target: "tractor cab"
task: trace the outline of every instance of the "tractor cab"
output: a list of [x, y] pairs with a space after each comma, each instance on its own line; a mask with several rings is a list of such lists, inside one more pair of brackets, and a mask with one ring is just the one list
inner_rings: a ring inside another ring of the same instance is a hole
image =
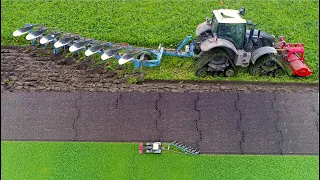
[[[268, 33], [255, 29], [256, 24], [254, 24], [250, 21], [247, 21], [240, 16], [244, 14], [244, 7], [239, 10], [221, 9], [212, 11], [213, 16], [212, 19], [212, 33], [217, 35], [220, 38], [222, 38], [232, 42], [237, 49], [245, 49], [245, 51], [250, 52], [255, 49], [262, 46], [260, 45], [273, 47], [273, 43], [275, 42], [275, 37]], [[261, 43], [261, 44], [257, 43], [259, 38]], [[247, 30], [247, 24], [250, 29]]]
[[139, 148], [139, 150], [140, 154], [145, 153], [161, 154], [162, 152], [162, 146], [161, 142], [150, 142], [142, 143], [141, 141]]
[[245, 44], [246, 28], [247, 21], [241, 18], [240, 14], [238, 10], [221, 9], [212, 11], [213, 15], [212, 20], [212, 33], [217, 35], [220, 38], [222, 38], [232, 42], [237, 49], [242, 49], [244, 44]]

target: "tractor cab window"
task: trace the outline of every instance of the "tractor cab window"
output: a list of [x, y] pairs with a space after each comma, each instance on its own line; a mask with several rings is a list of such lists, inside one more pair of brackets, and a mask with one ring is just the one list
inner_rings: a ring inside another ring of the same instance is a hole
[[213, 32], [217, 32], [218, 24], [218, 22], [215, 16], [216, 15], [213, 15], [212, 20], [213, 26], [213, 30], [212, 28]]
[[219, 24], [218, 33], [219, 37], [224, 38], [230, 41], [234, 44], [237, 49], [239, 49], [243, 48], [244, 43], [244, 39], [246, 30], [246, 25], [244, 24], [231, 24], [221, 23]]

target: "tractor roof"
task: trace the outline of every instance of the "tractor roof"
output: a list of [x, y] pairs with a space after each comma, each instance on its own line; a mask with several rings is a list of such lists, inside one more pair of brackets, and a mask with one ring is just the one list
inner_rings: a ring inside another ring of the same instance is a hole
[[212, 12], [215, 16], [218, 22], [221, 23], [246, 23], [246, 20], [241, 18], [241, 17], [238, 10], [224, 9], [219, 9], [217, 10], [213, 10]]
[[153, 150], [158, 151], [156, 150], [161, 150], [161, 142], [155, 142], [151, 145], [153, 145]]

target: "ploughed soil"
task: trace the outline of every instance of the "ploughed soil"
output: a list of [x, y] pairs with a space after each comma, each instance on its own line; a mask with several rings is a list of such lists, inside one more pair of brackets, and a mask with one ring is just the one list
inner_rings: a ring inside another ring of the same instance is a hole
[[120, 70], [106, 70], [103, 65], [97, 66], [89, 59], [80, 61], [73, 57], [68, 57], [64, 54], [54, 55], [52, 50], [37, 49], [32, 47], [1, 46], [1, 92], [16, 92], [20, 91], [27, 92], [50, 91], [61, 91], [65, 92], [84, 91], [124, 92], [131, 92], [135, 91], [140, 92], [203, 92], [230, 91], [245, 91], [250, 92], [255, 91], [264, 92], [318, 92], [318, 86], [313, 85], [277, 84], [243, 83], [233, 82], [229, 83], [217, 82], [208, 83], [188, 82], [156, 82], [149, 81], [138, 84], [133, 84], [127, 83], [128, 79], [136, 78], [139, 79], [140, 74], [125, 74]]

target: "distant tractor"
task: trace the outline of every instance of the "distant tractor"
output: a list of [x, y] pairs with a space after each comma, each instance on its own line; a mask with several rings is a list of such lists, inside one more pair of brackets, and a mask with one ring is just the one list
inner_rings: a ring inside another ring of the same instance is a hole
[[144, 144], [141, 142], [139, 146], [139, 152], [141, 155], [144, 151], [146, 153], [161, 154], [162, 150], [162, 147], [161, 142], [148, 142]]
[[[195, 48], [194, 52], [196, 55], [196, 75], [203, 77], [210, 73], [223, 75], [229, 77], [234, 76], [235, 74], [236, 67], [249, 67], [250, 74], [255, 75], [261, 75], [274, 76], [283, 70], [285, 65], [280, 58], [277, 57], [277, 50], [274, 46], [275, 40], [275, 36], [259, 30], [254, 29], [256, 25], [251, 22], [241, 18], [245, 13], [245, 7], [238, 10], [220, 9], [211, 11], [213, 15], [212, 20], [207, 19], [197, 27], [196, 32], [197, 37], [194, 42], [195, 44]], [[247, 24], [250, 28], [248, 31], [246, 28]]]
[[139, 153], [142, 154], [161, 154], [163, 150], [170, 151], [174, 153], [180, 153], [187, 154], [196, 155], [200, 154], [200, 151], [193, 148], [189, 146], [187, 146], [181, 143], [175, 142], [168, 143], [154, 142], [145, 142], [147, 143], [140, 142], [139, 147]]

